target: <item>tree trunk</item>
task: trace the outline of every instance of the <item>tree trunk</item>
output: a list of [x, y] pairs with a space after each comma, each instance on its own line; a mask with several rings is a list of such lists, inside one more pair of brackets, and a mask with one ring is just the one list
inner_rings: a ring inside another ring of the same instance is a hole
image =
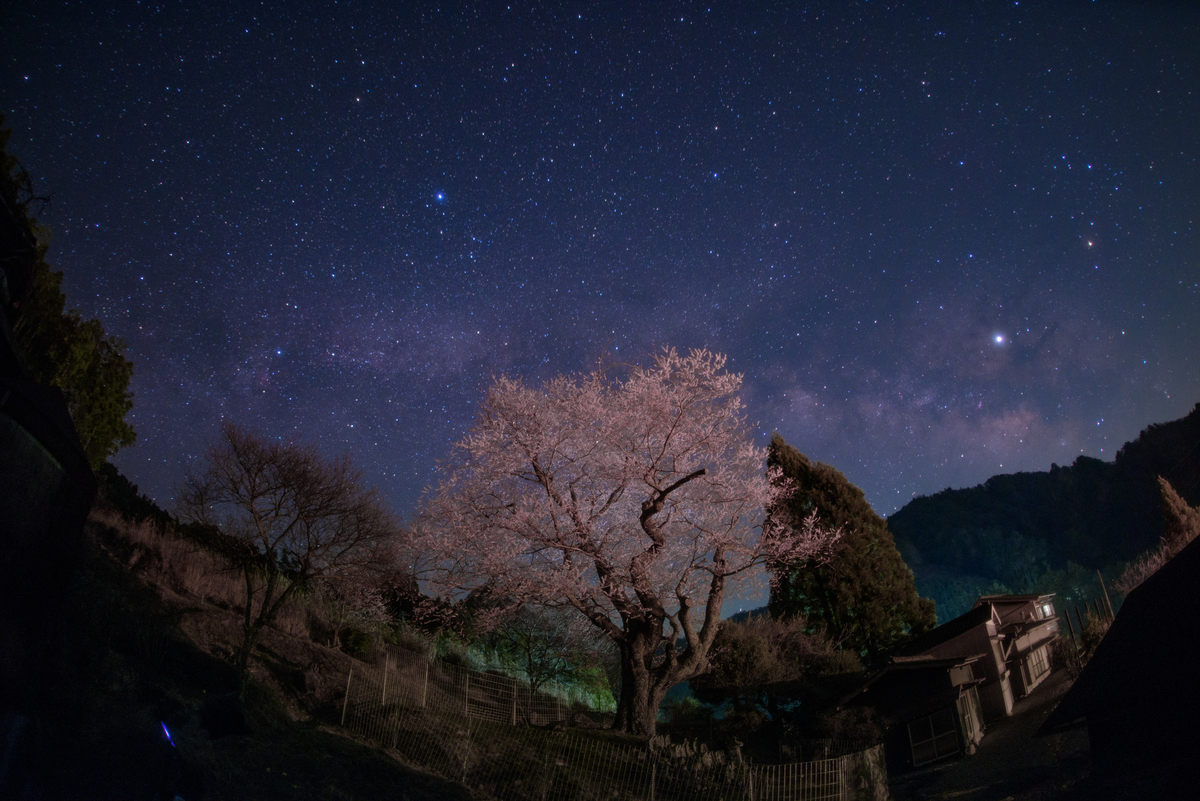
[[275, 592], [279, 582], [279, 575], [273, 572], [269, 573], [264, 584], [257, 616], [253, 614], [255, 596], [254, 587], [254, 575], [251, 566], [244, 569], [247, 596], [243, 626], [243, 640], [241, 646], [235, 651], [234, 661], [239, 673], [239, 698], [244, 696], [250, 677], [248, 662], [262, 630], [273, 622], [285, 599], [292, 594], [296, 584], [293, 582], [286, 584], [284, 590], [275, 597]]
[[632, 733], [649, 738], [656, 735], [658, 709], [666, 693], [666, 689], [656, 689], [656, 684], [647, 670], [643, 676], [636, 676], [639, 671], [635, 668], [635, 693], [631, 700], [631, 711]]
[[669, 688], [678, 682], [665, 674], [665, 665], [653, 670], [651, 666], [658, 639], [644, 634], [631, 634], [632, 643], [622, 643], [620, 647], [622, 659], [622, 677], [620, 695], [614, 729], [647, 737], [655, 737], [658, 709]]
[[239, 699], [244, 697], [249, 678], [248, 661], [262, 627], [256, 619], [254, 614], [255, 590], [255, 574], [251, 565], [243, 565], [243, 576], [245, 584], [245, 604], [243, 620], [243, 640], [239, 647], [235, 650], [233, 658], [239, 679]]
[[235, 651], [234, 659], [239, 677], [239, 698], [244, 698], [250, 677], [248, 662], [263, 627], [263, 624], [256, 622], [244, 628], [242, 645]]
[[613, 727], [615, 731], [629, 732], [633, 731], [632, 719], [630, 713], [632, 706], [633, 682], [628, 649], [623, 643], [618, 643], [618, 648], [620, 655], [620, 679], [618, 691], [618, 702]]

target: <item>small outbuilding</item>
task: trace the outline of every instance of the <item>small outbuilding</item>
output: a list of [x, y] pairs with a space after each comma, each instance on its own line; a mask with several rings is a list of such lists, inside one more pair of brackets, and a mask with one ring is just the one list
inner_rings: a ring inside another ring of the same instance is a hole
[[975, 668], [983, 661], [983, 656], [940, 658], [921, 655], [892, 657], [884, 668], [874, 674], [862, 685], [839, 702], [838, 707], [872, 707], [885, 726], [889, 772], [897, 773], [947, 758], [972, 753], [983, 735], [983, 723], [977, 687], [983, 680], [975, 675]]

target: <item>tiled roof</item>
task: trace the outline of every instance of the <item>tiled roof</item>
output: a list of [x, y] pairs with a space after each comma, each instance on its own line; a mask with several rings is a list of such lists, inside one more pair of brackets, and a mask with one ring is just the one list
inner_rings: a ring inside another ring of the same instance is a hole
[[1047, 594], [1001, 594], [981, 596], [976, 602], [975, 607], [988, 603], [997, 604], [1023, 604], [1053, 598], [1055, 593]]
[[958, 617], [892, 650], [890, 656], [910, 656], [920, 654], [955, 638], [988, 621], [991, 617], [991, 609], [988, 605], [978, 606]]
[[837, 702], [837, 706], [842, 706], [866, 690], [886, 675], [897, 671], [912, 670], [943, 669], [947, 671], [951, 668], [973, 663], [983, 658], [986, 654], [979, 654], [946, 658], [937, 658], [924, 654], [912, 656], [892, 656], [884, 667], [873, 674]]

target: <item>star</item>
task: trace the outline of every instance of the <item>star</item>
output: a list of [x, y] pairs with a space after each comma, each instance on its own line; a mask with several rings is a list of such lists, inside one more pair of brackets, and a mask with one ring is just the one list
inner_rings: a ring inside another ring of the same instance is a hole
[[[299, 0], [253, 26], [236, 11], [198, 36], [186, 4], [152, 11], [132, 0], [119, 0], [102, 38], [87, 11], [34, 3], [10, 24], [0, 71], [10, 152], [33, 177], [35, 194], [55, 196], [49, 263], [63, 273], [67, 304], [127, 344], [138, 442], [112, 460], [136, 484], [165, 506], [224, 420], [352, 456], [401, 514], [412, 514], [437, 465], [471, 426], [491, 376], [518, 376], [532, 384], [593, 367], [602, 358], [628, 366], [660, 346], [719, 350], [744, 377], [746, 417], [848, 476], [885, 515], [903, 499], [981, 482], [1001, 471], [1040, 470], [1136, 437], [1145, 426], [1182, 417], [1200, 397], [1193, 344], [1198, 339], [1194, 175], [1200, 50], [1176, 31], [1200, 29], [1200, 12], [1182, 4], [1022, 9], [1016, 39], [1010, 8], [985, 3], [971, 18], [898, 19], [881, 4], [771, 4], [771, 26], [728, 5], [679, 23], [654, 11], [575, 18], [482, 3], [472, 25], [453, 14], [410, 17], [377, 0], [346, 5]], [[1121, 65], [1110, 81], [1081, 81], [1097, 51]], [[845, 30], [880, 48], [845, 48]]]

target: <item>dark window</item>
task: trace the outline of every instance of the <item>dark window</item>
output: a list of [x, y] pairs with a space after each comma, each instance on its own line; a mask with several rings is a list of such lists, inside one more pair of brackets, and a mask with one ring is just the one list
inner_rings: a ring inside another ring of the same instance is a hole
[[918, 766], [959, 752], [959, 740], [955, 725], [955, 714], [953, 708], [946, 708], [930, 716], [910, 722], [908, 726], [913, 755], [913, 765]]

